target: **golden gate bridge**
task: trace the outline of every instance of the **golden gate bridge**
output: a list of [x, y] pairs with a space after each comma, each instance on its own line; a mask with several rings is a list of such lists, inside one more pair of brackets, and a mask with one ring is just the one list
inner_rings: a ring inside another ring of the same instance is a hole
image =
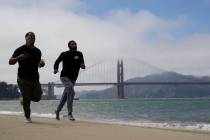
[[[86, 76], [80, 76], [83, 75], [88, 75], [88, 71], [90, 71], [90, 69], [93, 69], [102, 64], [103, 63], [97, 63], [88, 67], [85, 71], [81, 72], [79, 77], [75, 86], [116, 86], [117, 88], [116, 97], [122, 99], [126, 98], [125, 97], [124, 88], [125, 86], [140, 85], [210, 85], [210, 82], [200, 82], [194, 81], [196, 82], [188, 81], [181, 81], [177, 82], [173, 81], [164, 82], [160, 81], [138, 82], [127, 82], [126, 80], [132, 77], [131, 75], [133, 75], [133, 77], [138, 77], [142, 74], [144, 73], [145, 75], [164, 72], [166, 71], [159, 68], [144, 62], [140, 61], [137, 60], [137, 67], [138, 67], [136, 75], [133, 73], [135, 73], [135, 69], [131, 68], [132, 70], [131, 74], [125, 79], [125, 70], [124, 61], [120, 58], [115, 65], [111, 64], [112, 69], [108, 69], [106, 65], [102, 65], [103, 68], [100, 67], [98, 71], [98, 76], [96, 71], [93, 71], [89, 73], [92, 77], [99, 77], [102, 75], [106, 77], [107, 77], [106, 71], [107, 72], [108, 70], [110, 74], [107, 75], [116, 75], [114, 76], [110, 76], [112, 80], [104, 79], [106, 80], [100, 81], [96, 80], [91, 82], [89, 78], [85, 83], [84, 77]], [[55, 87], [63, 87], [63, 84], [57, 82], [50, 82], [46, 84], [41, 84], [44, 92], [45, 92], [45, 99], [55, 99], [55, 90], [54, 92]], [[139, 66], [140, 68], [142, 70], [139, 70]], [[97, 78], [95, 79], [99, 79], [101, 78]], [[141, 74], [138, 73], [141, 72]], [[97, 75], [95, 76], [92, 75]]]

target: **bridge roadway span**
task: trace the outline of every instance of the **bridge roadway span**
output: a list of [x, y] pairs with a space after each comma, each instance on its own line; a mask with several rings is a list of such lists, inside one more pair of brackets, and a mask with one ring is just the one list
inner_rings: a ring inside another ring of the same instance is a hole
[[[113, 86], [122, 85], [126, 86], [137, 85], [210, 85], [210, 82], [128, 82], [120, 83], [112, 82], [114, 83], [110, 82], [109, 83], [103, 82], [105, 83], [76, 83], [75, 86], [106, 86], [115, 85]], [[49, 83], [57, 87], [63, 87], [63, 84]], [[40, 84], [43, 86], [47, 86], [50, 84]]]

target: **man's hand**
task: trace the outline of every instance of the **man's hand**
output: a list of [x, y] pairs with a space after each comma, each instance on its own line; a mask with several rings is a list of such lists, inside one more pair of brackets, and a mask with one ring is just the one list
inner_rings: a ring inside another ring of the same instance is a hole
[[54, 69], [54, 74], [55, 74], [59, 72], [58, 69]]
[[45, 66], [45, 61], [42, 59], [41, 59], [38, 66], [40, 68]]
[[24, 54], [20, 54], [17, 58], [17, 60], [23, 60], [29, 58], [29, 54], [25, 53]]
[[80, 66], [83, 70], [84, 69], [86, 68], [85, 64], [81, 64]]
[[29, 58], [29, 54], [20, 54], [19, 56], [15, 57], [11, 57], [9, 60], [9, 64], [12, 65], [17, 64], [15, 63], [19, 60], [23, 60]]

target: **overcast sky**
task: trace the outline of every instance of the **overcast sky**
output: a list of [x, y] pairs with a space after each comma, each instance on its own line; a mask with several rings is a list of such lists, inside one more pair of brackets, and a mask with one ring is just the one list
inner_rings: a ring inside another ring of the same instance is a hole
[[174, 71], [185, 74], [202, 75], [206, 75], [210, 76], [210, 12], [210, 0], [118, 0], [17, 0], [0, 0], [0, 47], [1, 45], [0, 65], [1, 81], [5, 81], [9, 83], [16, 83], [17, 66], [8, 66], [8, 60], [15, 49], [25, 43], [24, 36], [26, 32], [31, 31], [35, 32], [36, 36], [36, 46], [41, 49], [43, 57], [46, 61], [46, 67], [40, 70], [41, 82], [44, 83], [51, 81], [58, 81], [59, 75], [53, 75], [53, 65], [55, 60], [61, 52], [67, 50], [67, 44], [69, 40], [75, 40], [78, 44], [78, 50], [82, 51], [84, 55], [87, 67], [95, 63], [109, 59], [113, 60], [119, 58], [131, 59], [135, 58], [169, 71]]

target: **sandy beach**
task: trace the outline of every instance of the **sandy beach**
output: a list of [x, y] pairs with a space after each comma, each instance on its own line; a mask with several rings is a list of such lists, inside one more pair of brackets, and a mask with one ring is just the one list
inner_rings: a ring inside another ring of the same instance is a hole
[[0, 140], [210, 140], [210, 134], [206, 133], [182, 131], [167, 130], [161, 129], [145, 128], [129, 126], [118, 125], [108, 124], [104, 124], [80, 121], [70, 122], [64, 119], [60, 121], [57, 121], [53, 119], [45, 118], [33, 118], [33, 123], [24, 123], [24, 118], [21, 116], [16, 116], [0, 115]]

